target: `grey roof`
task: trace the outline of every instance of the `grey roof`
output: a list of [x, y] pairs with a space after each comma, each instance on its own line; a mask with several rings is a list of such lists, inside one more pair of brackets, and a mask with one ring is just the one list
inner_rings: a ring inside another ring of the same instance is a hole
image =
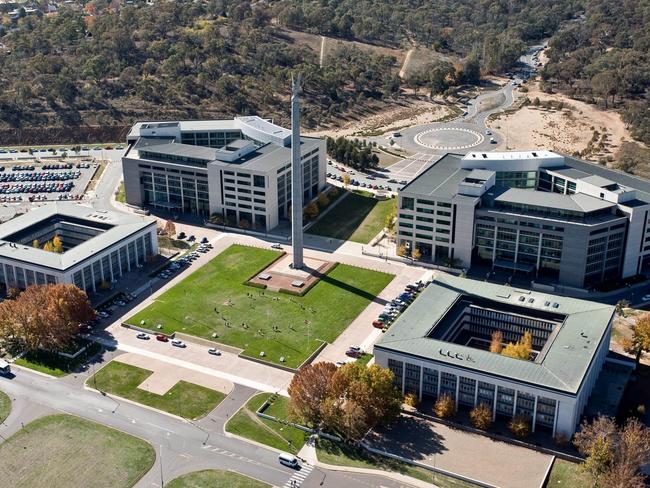
[[486, 181], [487, 180], [495, 174], [495, 171], [482, 169], [472, 169], [468, 176], [469, 178]]
[[139, 150], [145, 150], [153, 153], [171, 155], [182, 156], [190, 158], [199, 159], [208, 162], [215, 160], [217, 157], [218, 150], [214, 148], [173, 142], [167, 143], [156, 144], [145, 146], [140, 146], [136, 148]]
[[[375, 345], [375, 348], [414, 356], [485, 374], [497, 376], [574, 395], [578, 392], [598, 348], [602, 341], [609, 339], [609, 325], [615, 310], [613, 306], [589, 301], [546, 294], [534, 291], [525, 291], [505, 286], [440, 274], [403, 313]], [[556, 333], [549, 336], [545, 353], [539, 362], [520, 360], [483, 350], [431, 338], [429, 334], [444, 317], [455, 303], [464, 296], [483, 297], [491, 301], [521, 308], [524, 315], [530, 309], [564, 315], [564, 319]], [[525, 305], [518, 301], [523, 294], [526, 298]], [[557, 308], [546, 306], [546, 302], [558, 304]], [[528, 303], [528, 298], [534, 298], [534, 303]]]
[[611, 180], [598, 175], [591, 175], [586, 177], [580, 178], [583, 181], [589, 184], [599, 187], [603, 188], [616, 183]]
[[617, 206], [613, 203], [583, 194], [576, 194], [566, 195], [555, 193], [515, 188], [508, 188], [494, 198], [494, 202], [503, 202], [537, 206], [542, 207], [587, 213]]
[[568, 167], [554, 168], [546, 168], [547, 170], [557, 174], [564, 177], [572, 179], [579, 179], [584, 178], [589, 176], [589, 174], [574, 168], [566, 166]]
[[463, 156], [458, 154], [447, 153], [426, 170], [420, 174], [401, 190], [407, 192], [423, 195], [433, 196], [451, 199], [456, 195], [459, 183], [473, 170], [460, 168], [460, 162]]
[[[54, 202], [34, 209], [29, 212], [0, 225], [0, 258], [11, 259], [56, 270], [63, 271], [116, 244], [149, 226], [156, 226], [155, 220], [141, 216], [113, 211], [96, 210], [91, 207], [70, 202]], [[57, 215], [61, 215], [103, 224], [110, 224], [112, 227], [98, 235], [60, 254], [20, 244], [10, 245], [5, 238], [39, 222]]]

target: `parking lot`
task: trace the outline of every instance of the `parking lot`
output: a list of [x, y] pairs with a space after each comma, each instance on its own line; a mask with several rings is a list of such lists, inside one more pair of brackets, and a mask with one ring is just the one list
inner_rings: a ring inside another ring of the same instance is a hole
[[0, 202], [29, 202], [67, 200], [78, 200], [82, 198], [88, 184], [100, 165], [92, 161], [66, 162], [59, 161], [51, 162], [32, 161], [28, 163], [0, 165]]

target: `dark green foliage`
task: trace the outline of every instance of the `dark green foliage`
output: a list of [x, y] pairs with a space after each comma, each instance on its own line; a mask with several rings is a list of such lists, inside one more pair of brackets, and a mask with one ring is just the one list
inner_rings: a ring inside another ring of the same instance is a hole
[[377, 155], [372, 153], [371, 146], [367, 145], [366, 140], [360, 141], [357, 139], [352, 140], [341, 137], [335, 139], [328, 136], [327, 141], [327, 153], [339, 162], [357, 169], [365, 169], [377, 166], [379, 162]]

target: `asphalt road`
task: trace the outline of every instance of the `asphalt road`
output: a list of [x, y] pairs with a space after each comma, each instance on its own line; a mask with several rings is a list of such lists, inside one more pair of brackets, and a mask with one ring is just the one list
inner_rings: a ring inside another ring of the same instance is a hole
[[[22, 423], [26, 423], [44, 414], [62, 412], [80, 416], [131, 434], [146, 440], [156, 449], [157, 458], [154, 466], [136, 486], [141, 487], [151, 487], [160, 486], [176, 477], [191, 471], [212, 468], [232, 470], [263, 480], [276, 486], [283, 486], [296, 471], [278, 464], [276, 452], [227, 436], [223, 432], [223, 424], [256, 391], [239, 386], [212, 412], [199, 422], [184, 421], [137, 405], [115, 399], [83, 388], [83, 381], [90, 375], [91, 371], [57, 380], [17, 368], [14, 379], [0, 378], [0, 389], [8, 393], [14, 401], [14, 408], [6, 423], [0, 426], [0, 435], [6, 437], [19, 429]], [[363, 488], [374, 486], [398, 487], [402, 485], [384, 477], [332, 471], [315, 468], [301, 486], [308, 487], [322, 486], [336, 488], [344, 486]]]

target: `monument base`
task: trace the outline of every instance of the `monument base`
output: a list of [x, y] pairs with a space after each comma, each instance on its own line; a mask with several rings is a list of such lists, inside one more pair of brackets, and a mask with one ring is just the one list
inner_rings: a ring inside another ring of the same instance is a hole
[[272, 291], [278, 291], [282, 289], [296, 293], [300, 293], [304, 290], [308, 289], [321, 279], [331, 268], [334, 264], [333, 262], [310, 258], [305, 258], [303, 268], [299, 269], [293, 268], [292, 256], [288, 254], [261, 271], [248, 281], [251, 283], [262, 284]]

